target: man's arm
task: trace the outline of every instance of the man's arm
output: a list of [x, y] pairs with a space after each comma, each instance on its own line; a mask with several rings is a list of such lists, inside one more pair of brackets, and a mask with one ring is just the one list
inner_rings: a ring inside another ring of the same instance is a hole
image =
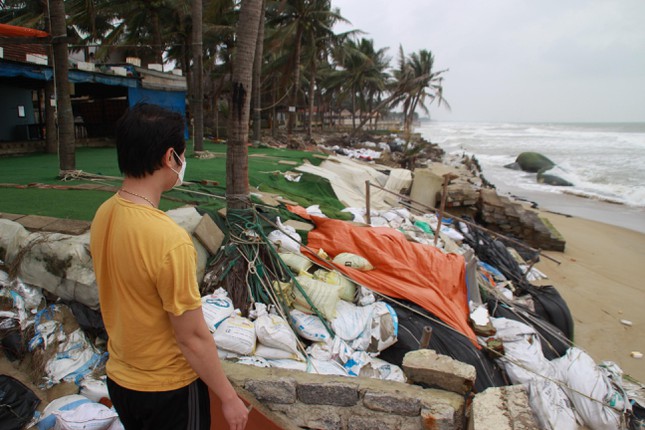
[[248, 417], [248, 410], [225, 375], [219, 359], [215, 342], [205, 323], [201, 307], [194, 310], [187, 311], [178, 316], [168, 313], [175, 333], [175, 337], [180, 348], [189, 363], [198, 375], [206, 384], [220, 399], [222, 403], [222, 410], [231, 430], [241, 430], [245, 427]]

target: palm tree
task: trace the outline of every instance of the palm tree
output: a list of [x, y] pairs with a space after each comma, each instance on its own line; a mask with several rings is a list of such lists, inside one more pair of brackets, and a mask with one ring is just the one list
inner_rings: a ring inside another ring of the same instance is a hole
[[248, 139], [252, 76], [254, 56], [261, 16], [262, 0], [243, 0], [241, 4], [239, 21], [237, 27], [237, 40], [235, 54], [233, 62], [232, 89], [229, 118], [227, 152], [227, 182], [226, 186], [227, 198], [227, 209], [244, 209], [248, 207], [248, 151], [247, 147]]
[[[239, 223], [235, 215], [242, 216], [246, 215], [250, 206], [248, 176], [248, 141], [251, 89], [254, 59], [258, 37], [262, 4], [262, 0], [243, 0], [241, 4], [239, 21], [237, 27], [237, 40], [233, 62], [232, 89], [230, 101], [226, 167], [227, 221], [232, 236], [242, 235], [242, 230], [246, 228], [243, 223]], [[245, 315], [250, 305], [247, 284], [247, 263], [234, 265], [226, 278], [226, 288], [236, 307]]]
[[73, 113], [71, 104], [68, 74], [68, 57], [67, 34], [65, 7], [63, 0], [49, 0], [50, 9], [52, 36], [56, 93], [56, 103], [58, 115], [58, 133], [59, 167], [61, 172], [75, 170], [75, 142]]
[[449, 105], [443, 96], [443, 74], [448, 70], [433, 71], [434, 57], [430, 51], [422, 49], [417, 53], [412, 53], [409, 57], [405, 57], [402, 47], [400, 47], [399, 60], [399, 67], [394, 74], [400, 88], [405, 88], [398, 100], [402, 104], [404, 119], [404, 133], [409, 134], [416, 109], [421, 108], [424, 112], [429, 113], [426, 101], [430, 104], [437, 100], [439, 107], [443, 102], [449, 110]]
[[270, 20], [271, 25], [275, 27], [276, 31], [274, 36], [282, 41], [282, 46], [289, 45], [289, 61], [288, 70], [292, 70], [292, 89], [287, 127], [288, 134], [292, 133], [296, 120], [296, 109], [301, 86], [301, 59], [304, 40], [315, 46], [315, 41], [323, 35], [328, 36], [333, 33], [329, 24], [344, 20], [337, 9], [331, 10], [331, 0], [284, 0], [275, 1], [269, 6]]
[[256, 43], [256, 49], [253, 68], [253, 85], [252, 89], [253, 93], [253, 142], [261, 142], [261, 122], [262, 118], [261, 114], [262, 106], [261, 100], [262, 76], [262, 68], [264, 61], [264, 42], [265, 0], [262, 0], [260, 22], [258, 33], [258, 39]]
[[203, 29], [202, 25], [203, 19], [202, 0], [192, 0], [191, 16], [192, 20], [192, 44], [193, 62], [192, 85], [192, 92], [193, 96], [191, 106], [191, 112], [194, 123], [193, 142], [195, 151], [203, 151], [204, 124], [203, 107], [204, 96], [203, 69]]

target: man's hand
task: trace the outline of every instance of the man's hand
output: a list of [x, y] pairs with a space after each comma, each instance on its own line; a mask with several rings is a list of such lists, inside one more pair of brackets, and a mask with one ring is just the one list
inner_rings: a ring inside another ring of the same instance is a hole
[[222, 412], [228, 424], [230, 430], [243, 430], [247, 423], [250, 410], [239, 397], [236, 397], [227, 401], [222, 401]]

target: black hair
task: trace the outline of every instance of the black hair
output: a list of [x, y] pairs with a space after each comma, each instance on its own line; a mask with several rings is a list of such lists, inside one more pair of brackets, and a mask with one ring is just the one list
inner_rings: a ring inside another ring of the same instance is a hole
[[140, 178], [152, 173], [162, 167], [162, 158], [167, 150], [172, 147], [178, 155], [182, 154], [186, 147], [184, 136], [185, 125], [183, 116], [179, 113], [171, 111], [159, 106], [145, 103], [139, 103], [126, 111], [116, 124], [116, 138], [118, 165], [121, 172], [128, 176]]

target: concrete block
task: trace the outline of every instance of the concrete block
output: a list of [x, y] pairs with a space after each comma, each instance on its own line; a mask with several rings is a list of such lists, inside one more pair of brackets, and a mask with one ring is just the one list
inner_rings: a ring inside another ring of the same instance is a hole
[[308, 405], [300, 403], [296, 403], [292, 405], [282, 404], [268, 404], [268, 407], [274, 412], [282, 414], [295, 425], [301, 428], [310, 429], [333, 430], [339, 430], [344, 429], [343, 420], [345, 415], [340, 413], [338, 408], [333, 406]]
[[224, 239], [225, 235], [208, 214], [204, 214], [195, 229], [193, 234], [197, 239], [208, 251], [211, 255], [215, 255], [218, 251]]
[[72, 235], [79, 235], [84, 233], [89, 230], [91, 223], [88, 221], [77, 220], [63, 219], [56, 219], [55, 221], [46, 225], [43, 229], [52, 232], [67, 234]]
[[421, 404], [419, 399], [403, 396], [399, 393], [385, 393], [373, 391], [366, 391], [363, 398], [363, 405], [367, 408], [376, 411], [387, 412], [385, 413], [408, 416], [414, 416], [419, 415], [421, 408]]
[[51, 217], [32, 215], [28, 215], [17, 220], [17, 221], [27, 229], [31, 231], [46, 230], [47, 225], [54, 223], [58, 219]]
[[297, 399], [296, 392], [297, 382], [293, 379], [288, 379], [271, 380], [250, 380], [246, 381], [244, 388], [254, 395], [259, 400], [273, 403], [290, 404], [295, 403]]
[[342, 383], [300, 383], [297, 388], [297, 396], [300, 401], [307, 404], [345, 406], [353, 406], [357, 404], [359, 399], [358, 388], [358, 384]]
[[415, 383], [423, 383], [457, 393], [464, 394], [471, 391], [476, 377], [476, 371], [474, 366], [455, 360], [450, 357], [436, 353], [434, 350], [428, 349], [419, 350], [408, 352], [403, 359], [402, 367], [409, 380]]
[[515, 386], [493, 387], [489, 388], [483, 392], [476, 395], [472, 405], [472, 411], [470, 421], [468, 427], [469, 430], [486, 430], [490, 429], [501, 430], [537, 430], [540, 428], [534, 416], [529, 404], [527, 389], [521, 385], [513, 385]]
[[[403, 428], [400, 418], [395, 416], [363, 416], [351, 415], [347, 421], [347, 430], [372, 430], [376, 429], [383, 430], [399, 430]], [[411, 427], [409, 428], [420, 429], [419, 425], [417, 422], [416, 427]]]

